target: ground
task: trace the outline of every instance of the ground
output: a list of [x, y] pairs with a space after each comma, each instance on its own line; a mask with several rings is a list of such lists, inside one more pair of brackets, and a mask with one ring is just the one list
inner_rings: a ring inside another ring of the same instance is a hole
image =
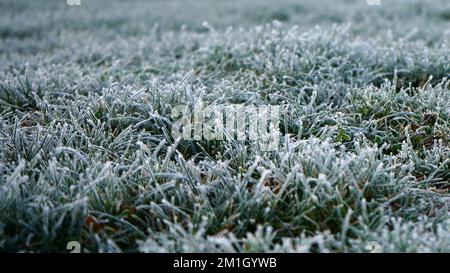
[[[369, 6], [365, 0], [269, 0], [125, 1], [81, 0], [81, 6], [70, 6], [63, 0], [28, 1], [22, 0], [2, 0], [0, 4], [0, 228], [0, 250], [11, 252], [66, 252], [68, 242], [77, 241], [84, 252], [366, 252], [375, 250], [386, 252], [450, 252], [450, 122], [450, 43], [450, 3], [445, 0], [382, 0], [382, 6]], [[176, 140], [171, 134], [172, 110], [179, 104], [191, 105], [200, 98], [208, 105], [280, 105], [284, 109], [280, 123], [281, 139], [277, 151], [264, 151], [247, 141]]]

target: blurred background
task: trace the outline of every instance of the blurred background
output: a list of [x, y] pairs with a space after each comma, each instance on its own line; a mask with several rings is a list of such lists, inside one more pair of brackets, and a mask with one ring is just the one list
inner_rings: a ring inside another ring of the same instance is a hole
[[182, 28], [198, 32], [206, 31], [203, 22], [207, 22], [216, 29], [224, 29], [230, 27], [245, 27], [264, 24], [276, 20], [291, 25], [297, 25], [302, 28], [310, 28], [317, 25], [323, 27], [335, 24], [351, 23], [353, 33], [364, 35], [382, 34], [392, 30], [394, 35], [408, 35], [414, 30], [414, 37], [428, 37], [430, 41], [444, 33], [448, 34], [450, 27], [450, 0], [381, 0], [382, 6], [369, 5], [367, 0], [232, 0], [225, 1], [217, 0], [129, 0], [125, 1], [113, 0], [80, 0], [81, 6], [69, 6], [70, 0], [41, 0], [37, 1], [17, 0], [1, 0], [0, 7], [2, 14], [0, 21], [0, 38], [5, 39], [25, 39], [33, 37], [45, 37], [50, 32], [79, 32], [100, 30], [104, 32], [112, 31], [116, 34], [133, 35], [145, 34], [151, 28], [157, 25], [160, 29], [177, 31]]

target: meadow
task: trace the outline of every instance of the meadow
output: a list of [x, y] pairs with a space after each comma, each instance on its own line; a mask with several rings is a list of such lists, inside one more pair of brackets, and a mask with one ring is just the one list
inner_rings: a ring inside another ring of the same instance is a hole
[[[2, 0], [0, 22], [0, 252], [65, 252], [68, 241], [79, 241], [83, 252], [371, 252], [373, 244], [380, 252], [450, 252], [450, 2], [446, 0], [382, 0], [382, 6], [369, 6], [365, 0], [229, 0], [184, 0], [154, 1], [81, 0], [81, 6], [70, 6], [63, 0]], [[200, 97], [207, 105], [282, 106], [279, 149], [265, 152], [248, 141], [180, 140], [171, 136], [172, 110], [179, 104], [193, 105]]]

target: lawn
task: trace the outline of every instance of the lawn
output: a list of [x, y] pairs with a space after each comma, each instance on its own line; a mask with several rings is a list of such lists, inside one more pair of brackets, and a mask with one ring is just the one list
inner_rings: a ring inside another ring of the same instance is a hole
[[[69, 241], [79, 242], [82, 252], [369, 252], [375, 250], [385, 252], [450, 252], [450, 2], [446, 0], [382, 0], [382, 6], [369, 6], [365, 0], [239, 0], [155, 1], [81, 0], [81, 6], [70, 6], [63, 0], [1, 0], [0, 25], [0, 252], [66, 252]], [[179, 104], [192, 110], [200, 99], [208, 107], [242, 106], [247, 107], [280, 107], [277, 149], [268, 151], [248, 140], [178, 139], [170, 132], [176, 120], [172, 114]]]

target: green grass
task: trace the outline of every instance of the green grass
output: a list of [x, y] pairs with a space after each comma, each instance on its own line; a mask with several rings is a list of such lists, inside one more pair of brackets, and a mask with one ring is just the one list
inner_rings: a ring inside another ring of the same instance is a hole
[[[444, 13], [450, 8], [447, 1], [386, 1], [382, 7], [369, 7], [365, 1], [205, 1], [82, 1], [81, 7], [69, 7], [62, 1], [1, 1], [0, 8], [6, 13], [0, 19], [0, 250], [7, 252], [65, 252], [68, 241], [79, 241], [85, 252], [366, 252], [369, 242], [378, 242], [383, 252], [450, 252], [449, 192], [450, 186], [450, 69], [449, 22]], [[209, 105], [244, 104], [285, 106], [280, 128], [282, 135], [279, 151], [265, 152], [246, 142], [176, 141], [171, 136], [171, 111], [177, 105], [200, 99]]]

